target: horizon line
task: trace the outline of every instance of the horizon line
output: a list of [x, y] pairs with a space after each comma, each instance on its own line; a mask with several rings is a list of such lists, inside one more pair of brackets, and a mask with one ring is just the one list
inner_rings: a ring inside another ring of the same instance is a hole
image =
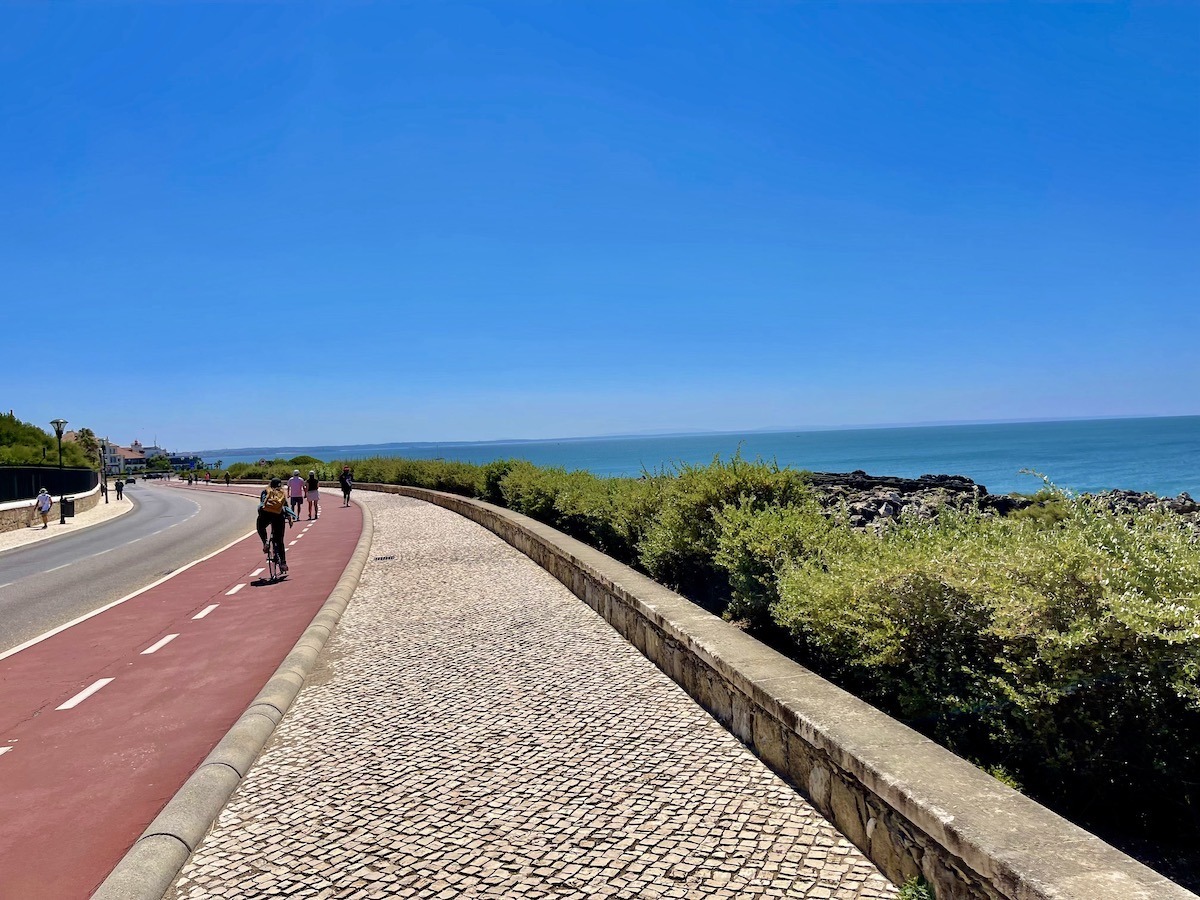
[[715, 436], [745, 434], [811, 433], [837, 431], [883, 430], [1026, 424], [1047, 424], [1061, 422], [1077, 422], [1193, 418], [1200, 414], [1186, 415], [1126, 415], [958, 420], [935, 420], [901, 423], [876, 423], [831, 425], [779, 426], [739, 429], [628, 432], [536, 438], [505, 438], [458, 440], [418, 440], [344, 444], [296, 443], [267, 446], [230, 447], [185, 452], [198, 456], [222, 454], [241, 455], [310, 447], [334, 449], [351, 448], [425, 447], [549, 443], [569, 441], [614, 440], [625, 438], [658, 438]]

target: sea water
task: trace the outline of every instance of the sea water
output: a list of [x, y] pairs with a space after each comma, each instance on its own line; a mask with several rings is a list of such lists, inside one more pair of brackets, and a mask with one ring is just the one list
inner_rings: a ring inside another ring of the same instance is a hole
[[761, 459], [809, 471], [844, 472], [860, 469], [871, 474], [916, 477], [926, 473], [966, 475], [995, 493], [1036, 491], [1043, 482], [1023, 469], [1039, 473], [1061, 487], [1081, 492], [1120, 488], [1172, 495], [1185, 491], [1200, 497], [1200, 416], [904, 427], [578, 438], [551, 440], [460, 443], [404, 443], [344, 446], [265, 448], [202, 452], [208, 462], [253, 462], [262, 457], [309, 455], [327, 461], [381, 456], [457, 460], [479, 463], [517, 457], [541, 465], [587, 470], [603, 476], [634, 476], [711, 462], [716, 455], [726, 460], [739, 451], [744, 459]]

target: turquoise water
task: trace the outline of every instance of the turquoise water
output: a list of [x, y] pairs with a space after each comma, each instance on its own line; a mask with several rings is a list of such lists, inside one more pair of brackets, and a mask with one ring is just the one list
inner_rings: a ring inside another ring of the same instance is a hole
[[928, 473], [966, 475], [995, 493], [1036, 490], [1041, 483], [1033, 476], [1018, 474], [1024, 467], [1043, 473], [1060, 486], [1081, 492], [1123, 487], [1171, 496], [1183, 491], [1200, 496], [1200, 416], [1184, 417], [805, 431], [700, 434], [479, 443], [409, 443], [345, 446], [261, 448], [203, 452], [204, 459], [226, 463], [305, 454], [325, 460], [386, 456], [459, 460], [479, 463], [510, 457], [525, 458], [537, 464], [589, 470], [600, 475], [635, 475], [683, 463], [707, 463], [717, 454], [727, 458], [740, 448], [744, 458], [775, 459], [779, 464], [816, 471], [842, 472], [861, 469], [873, 474], [913, 477]]

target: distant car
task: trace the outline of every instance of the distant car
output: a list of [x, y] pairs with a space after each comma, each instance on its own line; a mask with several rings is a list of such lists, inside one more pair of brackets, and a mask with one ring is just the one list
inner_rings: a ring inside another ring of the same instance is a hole
[[159, 479], [163, 477], [161, 473], [148, 473], [143, 476], [145, 480], [155, 479]]
[[132, 476], [128, 476], [125, 480], [125, 485], [136, 483], [136, 478]]

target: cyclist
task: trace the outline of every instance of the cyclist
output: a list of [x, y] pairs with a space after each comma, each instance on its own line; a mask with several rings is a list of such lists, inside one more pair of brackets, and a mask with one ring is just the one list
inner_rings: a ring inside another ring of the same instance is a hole
[[343, 493], [344, 501], [343, 506], [350, 506], [350, 496], [353, 485], [353, 477], [349, 466], [347, 464], [339, 476], [338, 481]]
[[287, 495], [278, 476], [270, 479], [270, 486], [261, 492], [256, 525], [256, 530], [263, 543], [264, 554], [269, 551], [267, 532], [267, 525], [271, 530], [270, 543], [274, 543], [281, 574], [285, 576], [288, 572], [284, 537], [284, 533], [287, 523], [296, 516], [287, 502]]

